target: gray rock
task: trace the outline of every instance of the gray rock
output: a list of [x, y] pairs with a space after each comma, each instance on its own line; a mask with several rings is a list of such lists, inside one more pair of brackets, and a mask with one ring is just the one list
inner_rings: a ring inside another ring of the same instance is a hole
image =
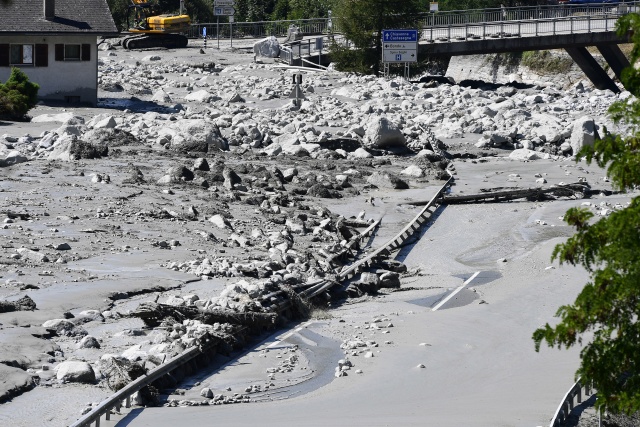
[[400, 288], [401, 284], [400, 281], [400, 277], [398, 273], [394, 272], [386, 272], [381, 275], [380, 274], [379, 288]]
[[43, 263], [50, 262], [49, 258], [45, 254], [25, 248], [20, 248], [15, 250], [24, 258], [32, 262], [39, 263]]
[[381, 117], [375, 116], [367, 123], [367, 127], [364, 139], [364, 143], [369, 147], [382, 148], [387, 148], [397, 146], [406, 146], [407, 142], [405, 136], [395, 124], [390, 121], [385, 117]]
[[278, 41], [275, 36], [270, 36], [254, 43], [253, 48], [254, 54], [256, 57], [275, 58], [279, 57], [280, 53], [280, 46]]
[[10, 166], [21, 163], [27, 162], [28, 158], [18, 151], [17, 150], [13, 150], [6, 154], [5, 159], [0, 159], [0, 167], [5, 167]]
[[185, 100], [189, 101], [205, 103], [208, 103], [219, 98], [214, 95], [206, 90], [198, 90], [200, 91], [193, 92], [185, 96]]
[[222, 215], [218, 214], [216, 214], [209, 218], [209, 221], [216, 226], [223, 229], [225, 228], [229, 228], [230, 226], [228, 221]]
[[210, 399], [214, 397], [214, 395], [211, 389], [209, 388], [204, 388], [200, 391], [200, 395], [205, 398]]
[[193, 169], [196, 170], [205, 171], [209, 171], [210, 167], [206, 159], [204, 158], [197, 158], [194, 162]]
[[366, 179], [368, 183], [374, 185], [379, 188], [404, 189], [408, 189], [409, 185], [405, 181], [394, 175], [386, 172], [378, 172], [376, 171]]
[[596, 135], [595, 123], [591, 117], [585, 116], [575, 121], [571, 135], [571, 146], [573, 150], [573, 154], [575, 155], [585, 146], [593, 146], [595, 141]]
[[154, 92], [152, 97], [152, 101], [158, 103], [171, 103], [172, 101], [171, 97], [163, 90], [165, 89], [160, 88]]
[[171, 182], [192, 181], [194, 178], [194, 173], [186, 167], [181, 165], [179, 165], [170, 168], [167, 172], [167, 175], [171, 178]]
[[523, 148], [521, 149], [516, 149], [510, 153], [509, 158], [513, 160], [519, 160], [523, 161], [528, 160], [535, 160], [540, 159], [539, 153], [535, 151]]
[[[217, 125], [213, 122], [202, 119], [184, 119], [178, 121], [171, 127], [164, 131], [173, 137], [171, 137], [171, 148], [182, 152], [189, 151], [211, 152], [229, 149], [228, 141], [222, 135]], [[159, 133], [162, 133], [162, 128]]]
[[222, 174], [224, 178], [223, 186], [229, 190], [233, 189], [234, 185], [242, 183], [242, 179], [238, 176], [236, 172], [231, 169], [227, 167], [225, 167]]
[[98, 341], [95, 337], [88, 335], [84, 337], [83, 337], [76, 347], [79, 349], [86, 348], [92, 348], [99, 349], [100, 345]]
[[95, 373], [91, 365], [86, 362], [78, 361], [66, 361], [59, 364], [56, 368], [56, 378], [63, 382], [93, 383], [95, 382]]

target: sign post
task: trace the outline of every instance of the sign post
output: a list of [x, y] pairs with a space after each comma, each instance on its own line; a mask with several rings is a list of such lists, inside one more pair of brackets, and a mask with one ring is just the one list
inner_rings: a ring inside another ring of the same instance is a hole
[[203, 36], [204, 44], [204, 49], [206, 49], [207, 35], [207, 28], [205, 27], [203, 27], [202, 36]]
[[230, 28], [230, 39], [231, 47], [233, 47], [233, 26], [235, 11], [235, 0], [214, 0], [214, 5], [213, 10], [214, 14], [217, 18], [218, 45], [219, 49], [219, 20], [220, 16], [228, 16]]
[[409, 79], [409, 64], [417, 62], [418, 54], [418, 30], [383, 30], [382, 35], [382, 59], [385, 71], [385, 76], [388, 77], [389, 69], [389, 64], [396, 63], [405, 63], [405, 78]]

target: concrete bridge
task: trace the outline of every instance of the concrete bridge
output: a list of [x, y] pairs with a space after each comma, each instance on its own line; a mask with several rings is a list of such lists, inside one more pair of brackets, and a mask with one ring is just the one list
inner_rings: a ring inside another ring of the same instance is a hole
[[640, 2], [629, 3], [542, 6], [446, 12], [432, 15], [426, 18], [421, 33], [418, 52], [420, 56], [432, 56], [445, 55], [449, 56], [558, 49], [565, 49], [597, 88], [619, 92], [618, 87], [587, 50], [588, 45], [598, 49], [615, 74], [619, 79], [623, 69], [630, 64], [617, 44], [629, 42], [629, 35], [618, 36], [615, 30], [616, 21], [623, 15], [640, 12]]

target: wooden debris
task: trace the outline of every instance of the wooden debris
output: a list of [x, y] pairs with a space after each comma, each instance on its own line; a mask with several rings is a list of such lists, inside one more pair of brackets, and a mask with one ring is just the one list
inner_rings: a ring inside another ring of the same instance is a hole
[[440, 201], [443, 204], [455, 204], [472, 203], [495, 202], [501, 202], [522, 199], [533, 201], [547, 200], [559, 197], [570, 197], [578, 199], [584, 198], [592, 193], [588, 185], [581, 183], [561, 185], [548, 188], [537, 188], [517, 189], [497, 191], [487, 191], [479, 194], [459, 195], [444, 195]]
[[195, 320], [199, 320], [206, 324], [223, 323], [253, 327], [265, 327], [272, 326], [275, 322], [277, 315], [272, 313], [247, 312], [243, 313], [226, 310], [219, 310], [205, 311], [193, 306], [176, 306], [151, 302], [146, 302], [139, 305], [137, 309], [129, 315], [141, 319], [149, 327], [154, 327], [160, 324], [163, 320], [172, 319], [176, 322], [181, 322], [188, 319]]

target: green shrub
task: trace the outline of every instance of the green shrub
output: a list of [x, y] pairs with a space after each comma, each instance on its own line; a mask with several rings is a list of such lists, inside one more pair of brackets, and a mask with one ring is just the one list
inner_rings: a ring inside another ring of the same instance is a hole
[[18, 68], [13, 67], [8, 80], [4, 84], [0, 84], [0, 116], [15, 119], [21, 119], [25, 118], [27, 112], [36, 105], [39, 86], [38, 84], [30, 82], [27, 75]]
[[521, 64], [540, 74], [560, 74], [567, 73], [570, 69], [574, 62], [571, 58], [555, 54], [548, 51], [528, 51], [522, 53], [522, 60]]

